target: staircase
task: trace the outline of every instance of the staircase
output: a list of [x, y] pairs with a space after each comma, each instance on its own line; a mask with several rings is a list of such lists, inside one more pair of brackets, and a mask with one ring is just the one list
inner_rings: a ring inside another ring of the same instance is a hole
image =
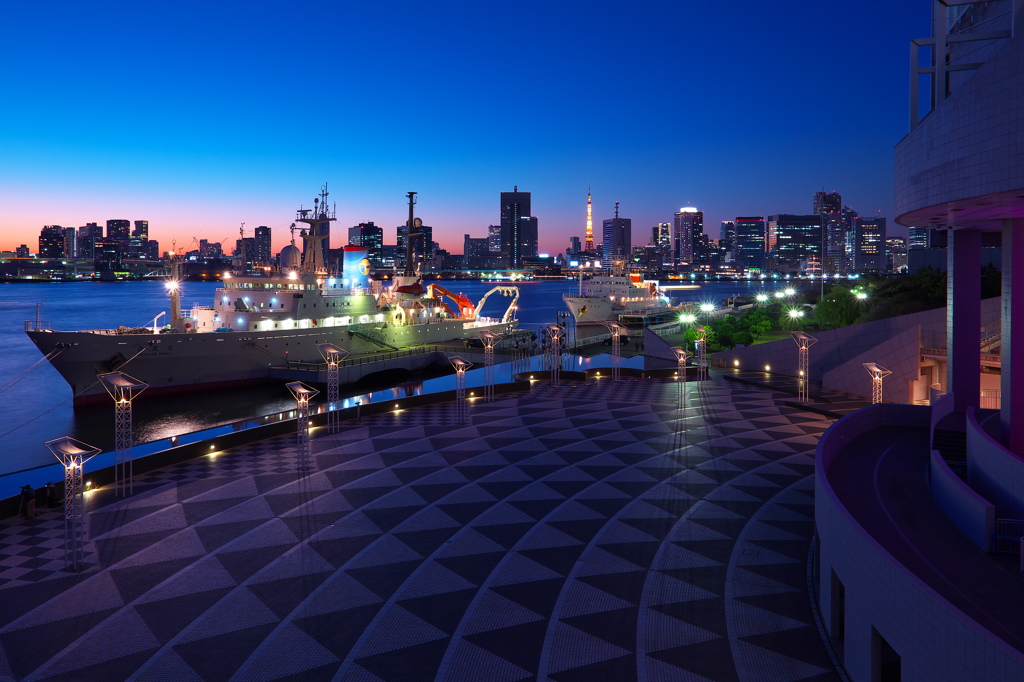
[[945, 430], [937, 428], [934, 432], [933, 443], [933, 448], [937, 450], [950, 467], [962, 480], [966, 480], [967, 474], [966, 441], [966, 435], [965, 431]]
[[374, 329], [366, 327], [354, 325], [350, 325], [348, 330], [350, 334], [361, 338], [389, 349], [396, 351], [400, 349], [389, 343], [384, 335]]

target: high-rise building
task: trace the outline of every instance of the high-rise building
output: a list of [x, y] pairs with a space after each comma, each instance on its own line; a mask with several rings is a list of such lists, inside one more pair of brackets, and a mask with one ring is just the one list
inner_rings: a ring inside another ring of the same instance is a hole
[[605, 268], [613, 267], [616, 262], [628, 263], [632, 255], [631, 219], [619, 217], [619, 202], [615, 201], [615, 218], [603, 220], [602, 263]]
[[63, 258], [76, 258], [78, 253], [77, 248], [77, 230], [73, 227], [68, 227], [63, 230], [64, 239], [63, 248]]
[[695, 242], [703, 232], [703, 212], [693, 207], [684, 207], [674, 215], [673, 230], [674, 256], [676, 264], [690, 264], [695, 261], [694, 246]]
[[18, 258], [29, 258], [31, 254], [29, 249], [27, 245], [22, 244], [18, 246], [15, 250], [16, 256]]
[[510, 268], [522, 267], [523, 259], [537, 256], [537, 244], [538, 240], [537, 219], [531, 216], [531, 192], [518, 192], [516, 185], [512, 192], [500, 192], [500, 220], [502, 251], [507, 254]]
[[765, 222], [763, 216], [754, 217], [737, 217], [735, 221], [736, 229], [736, 243], [734, 249], [734, 258], [738, 268], [744, 268], [754, 271], [763, 271], [765, 266]]
[[929, 227], [912, 226], [908, 228], [907, 250], [925, 249], [929, 247]]
[[97, 223], [93, 222], [78, 228], [77, 245], [77, 254], [78, 258], [87, 259], [94, 259], [95, 255], [94, 250], [94, 240], [103, 238], [103, 229]]
[[374, 267], [381, 267], [381, 250], [383, 246], [383, 229], [376, 226], [372, 221], [359, 224], [355, 226], [348, 228], [348, 243], [352, 246], [361, 246], [367, 249], [367, 258]]
[[821, 191], [815, 193], [813, 203], [813, 213], [818, 216], [824, 216], [829, 213], [840, 212], [842, 208], [842, 196], [837, 192], [828, 192]]
[[569, 246], [566, 251], [567, 255], [575, 257], [579, 254], [582, 249], [580, 237], [576, 236], [570, 236], [570, 242]]
[[130, 238], [131, 223], [129, 220], [117, 219], [106, 220], [106, 238], [125, 242]]
[[501, 225], [488, 225], [488, 245], [489, 251], [493, 254], [498, 254], [502, 252], [501, 229]]
[[271, 239], [272, 235], [271, 229], [267, 226], [260, 226], [255, 229], [255, 242], [256, 246], [255, 261], [261, 265], [269, 265], [272, 257]]
[[907, 247], [906, 240], [902, 237], [887, 237], [885, 241], [886, 245], [887, 263], [887, 270], [890, 272], [902, 272], [906, 270], [908, 264]]
[[727, 251], [732, 251], [735, 245], [736, 227], [735, 221], [721, 221], [719, 243], [720, 247]]
[[149, 240], [149, 231], [148, 233], [149, 226], [147, 220], [136, 220], [134, 223], [134, 229], [131, 236], [137, 238], [144, 240]]
[[820, 215], [800, 215], [780, 214], [768, 217], [768, 251], [771, 262], [771, 269], [778, 272], [819, 272], [822, 247], [822, 224]]
[[887, 266], [886, 257], [886, 218], [858, 218], [855, 223], [853, 256], [854, 260], [853, 266], [856, 273], [885, 272]]
[[37, 253], [39, 258], [59, 258], [63, 257], [64, 247], [64, 234], [63, 227], [58, 225], [47, 225], [42, 228], [39, 239], [39, 249]]
[[[424, 263], [430, 260], [433, 256], [432, 227], [423, 224], [421, 218], [415, 218], [413, 226], [412, 251], [417, 262]], [[409, 230], [407, 225], [401, 225], [396, 228], [397, 234], [396, 242], [400, 252], [399, 266], [401, 270], [405, 268], [406, 241]]]

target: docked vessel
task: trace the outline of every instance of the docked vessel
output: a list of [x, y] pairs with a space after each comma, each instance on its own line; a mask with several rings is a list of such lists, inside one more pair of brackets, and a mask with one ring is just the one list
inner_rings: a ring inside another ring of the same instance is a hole
[[[52, 329], [38, 319], [25, 323], [28, 336], [71, 387], [76, 406], [108, 398], [97, 375], [122, 370], [150, 386], [146, 393], [182, 391], [259, 382], [269, 379], [271, 367], [323, 362], [316, 345], [329, 342], [357, 356], [479, 336], [479, 332], [508, 333], [518, 325], [515, 316], [518, 288], [497, 286], [474, 305], [469, 299], [432, 284], [424, 288], [415, 273], [396, 276], [389, 286], [370, 280], [365, 248], [345, 247], [342, 273], [328, 273], [322, 245], [334, 215], [323, 201], [311, 210], [300, 210], [297, 220], [310, 226], [303, 234], [305, 249], [301, 256], [296, 246], [284, 247], [280, 271], [268, 276], [227, 276], [211, 307], [196, 305], [185, 311], [181, 309], [179, 284], [176, 277], [167, 282], [170, 304], [170, 320], [167, 326], [67, 331]], [[495, 318], [481, 317], [482, 306], [494, 292], [512, 299], [502, 316]], [[373, 365], [360, 359], [369, 372]]]
[[563, 294], [563, 299], [578, 324], [612, 322], [618, 322], [622, 316], [642, 317], [666, 314], [674, 310], [674, 302], [660, 290], [658, 282], [650, 280], [642, 280], [639, 273], [627, 274], [599, 275], [587, 280], [581, 280], [578, 294]]

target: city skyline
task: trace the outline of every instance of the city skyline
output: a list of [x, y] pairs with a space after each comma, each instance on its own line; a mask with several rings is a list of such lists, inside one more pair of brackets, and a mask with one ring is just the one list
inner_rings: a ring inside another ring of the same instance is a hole
[[[31, 241], [43, 224], [77, 225], [116, 217], [147, 218], [162, 246], [233, 237], [242, 222], [274, 228], [274, 251], [285, 245], [293, 211], [329, 181], [343, 227], [370, 221], [389, 229], [405, 222], [404, 193], [418, 191], [420, 218], [437, 229], [435, 240], [455, 252], [465, 233], [481, 236], [495, 222], [493, 195], [517, 185], [533, 194], [542, 252], [558, 252], [585, 229], [585, 185], [593, 186], [596, 221], [612, 218], [616, 200], [639, 232], [667, 219], [683, 205], [697, 205], [710, 226], [740, 215], [810, 212], [810, 192], [836, 189], [865, 215], [892, 216], [892, 143], [905, 133], [906, 75], [907, 36], [924, 32], [927, 23], [915, 7], [806, 5], [784, 13], [742, 2], [738, 12], [709, 7], [664, 7], [647, 14], [606, 3], [520, 8], [531, 19], [528, 50], [497, 50], [518, 28], [500, 23], [500, 8], [474, 8], [472, 12], [436, 12], [418, 7], [321, 9], [318, 17], [360, 35], [362, 39], [312, 42], [300, 50], [251, 48], [279, 43], [279, 33], [301, 35], [309, 17], [302, 9], [274, 11], [258, 3], [241, 13], [225, 8], [204, 8], [202, 22], [148, 8], [89, 12], [71, 5], [46, 24], [54, 45], [71, 45], [79, 34], [147, 35], [147, 45], [180, 44], [176, 49], [143, 48], [127, 60], [115, 41], [99, 40], [69, 61], [64, 49], [37, 51], [27, 30], [0, 47], [0, 56], [20, 66], [0, 76], [10, 100], [25, 103], [3, 111], [0, 141], [8, 161], [0, 171], [0, 231], [6, 249]], [[503, 109], [503, 83], [510, 77], [522, 81], [523, 104]], [[31, 26], [44, 21], [39, 9], [17, 6], [8, 10], [11, 22]], [[612, 27], [623, 36], [617, 51], [600, 50], [597, 38]], [[421, 50], [391, 36], [414, 31], [430, 49]], [[243, 31], [249, 39], [243, 47], [226, 44], [216, 36]], [[626, 104], [606, 109], [597, 104], [608, 89]], [[678, 26], [710, 26], [679, 39]], [[820, 97], [820, 84], [829, 82], [836, 97]], [[860, 49], [869, 32], [873, 49]]]

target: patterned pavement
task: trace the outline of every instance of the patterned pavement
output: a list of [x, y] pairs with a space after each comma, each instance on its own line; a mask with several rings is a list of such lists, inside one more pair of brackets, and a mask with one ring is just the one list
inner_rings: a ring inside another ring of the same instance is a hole
[[347, 681], [612, 680], [839, 680], [814, 622], [807, 591], [807, 556], [813, 529], [813, 449], [829, 422], [819, 415], [796, 410], [768, 391], [721, 381], [688, 384], [687, 408], [678, 408], [677, 384], [661, 381], [609, 381], [536, 387], [526, 394], [472, 406], [470, 423], [457, 425], [454, 405], [446, 404], [380, 415], [313, 442], [315, 465], [307, 476], [296, 473], [294, 437], [273, 439], [225, 451], [137, 478], [135, 496], [117, 501], [105, 491], [91, 492], [86, 571], [63, 573], [61, 516], [51, 509], [33, 521], [0, 521], [0, 679], [121, 680], [343, 680]]

